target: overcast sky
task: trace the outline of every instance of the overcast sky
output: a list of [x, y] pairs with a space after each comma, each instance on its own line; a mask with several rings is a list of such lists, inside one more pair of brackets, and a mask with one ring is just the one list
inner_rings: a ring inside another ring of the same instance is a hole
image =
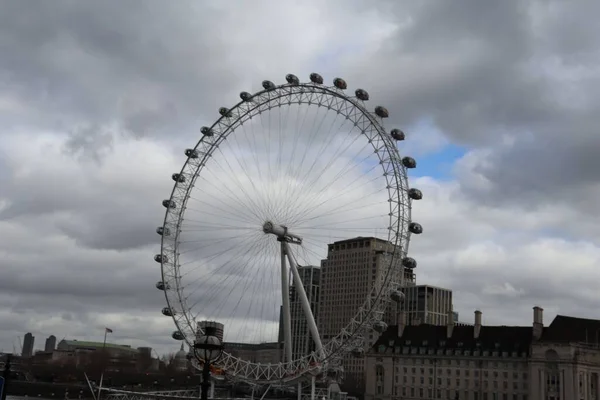
[[371, 93], [370, 108], [383, 103], [392, 114], [386, 124], [406, 130], [407, 141], [400, 146], [401, 154], [415, 156], [420, 166], [411, 176], [412, 186], [423, 189], [424, 200], [414, 204], [414, 219], [422, 223], [426, 233], [412, 240], [410, 254], [418, 260], [417, 281], [454, 289], [454, 306], [462, 321], [471, 322], [474, 309], [481, 309], [486, 324], [531, 324], [533, 305], [544, 307], [546, 324], [558, 313], [600, 319], [599, 215], [600, 125], [600, 27], [596, 22], [600, 4], [592, 1], [421, 1], [417, 2], [345, 0], [317, 1], [180, 1], [175, 4], [158, 1], [105, 1], [101, 2], [0, 0], [0, 311], [0, 350], [11, 351], [26, 331], [34, 332], [38, 349], [47, 335], [101, 341], [106, 326], [114, 329], [110, 341], [151, 346], [162, 352], [178, 350], [179, 343], [170, 338], [174, 322], [160, 314], [165, 298], [154, 287], [161, 271], [152, 258], [161, 248], [155, 230], [164, 216], [161, 200], [168, 197], [172, 186], [170, 175], [184, 164], [183, 150], [198, 141], [200, 126], [213, 122], [219, 107], [237, 103], [239, 91], [258, 91], [263, 78], [283, 84], [286, 73], [294, 73], [306, 81], [310, 72], [320, 72], [329, 83], [336, 76], [345, 77], [351, 90], [362, 87]]

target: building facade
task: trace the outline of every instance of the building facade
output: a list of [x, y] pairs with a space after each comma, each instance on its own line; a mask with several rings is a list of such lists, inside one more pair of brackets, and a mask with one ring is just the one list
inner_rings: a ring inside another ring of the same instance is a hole
[[[336, 242], [329, 244], [327, 258], [321, 262], [321, 277], [320, 298], [317, 321], [319, 332], [324, 342], [337, 336], [347, 325], [363, 305], [377, 281], [385, 278], [385, 273], [390, 264], [390, 254], [394, 251], [392, 243], [373, 237], [357, 237], [350, 239]], [[348, 357], [342, 361], [345, 373], [350, 379], [364, 381], [365, 358]], [[395, 278], [400, 286], [409, 286], [414, 285], [414, 275], [412, 271], [399, 266], [398, 268], [402, 273]], [[397, 314], [396, 305], [389, 299], [385, 300], [390, 302], [383, 320], [389, 324], [394, 323]], [[369, 349], [379, 336], [373, 331], [367, 339], [366, 345]]]
[[224, 342], [224, 350], [234, 356], [246, 361], [254, 363], [269, 364], [276, 364], [282, 361], [283, 345], [279, 342], [269, 342], [257, 344], [230, 342]]
[[452, 310], [452, 290], [426, 285], [417, 285], [404, 288], [406, 298], [405, 303], [405, 308], [408, 325], [419, 324], [423, 323], [434, 325], [447, 325], [449, 317], [455, 319], [454, 314], [448, 314], [448, 310]]
[[218, 337], [221, 342], [225, 341], [224, 340], [224, 324], [214, 321], [208, 321], [204, 320], [206, 321], [199, 321], [197, 324], [196, 337], [202, 336], [205, 328], [208, 327], [214, 327], [216, 332], [215, 331], [215, 336]]
[[[299, 295], [294, 284], [290, 288], [290, 313], [291, 325], [292, 347], [292, 359], [298, 359], [306, 355], [315, 350], [315, 346], [308, 325], [307, 319], [304, 313]], [[307, 296], [313, 315], [317, 321], [318, 315], [319, 289], [320, 287], [320, 268], [315, 266], [298, 266], [298, 272], [300, 276], [302, 284]]]
[[600, 347], [595, 334], [600, 331], [600, 321], [561, 316], [557, 316], [548, 328], [543, 326], [543, 310], [535, 306], [532, 326], [482, 326], [481, 313], [476, 311], [473, 325], [455, 324], [452, 318], [446, 326], [423, 324], [410, 326], [403, 323], [389, 328], [379, 339], [367, 357], [365, 398], [369, 400], [432, 399], [495, 400], [579, 400], [598, 399], [600, 368]]

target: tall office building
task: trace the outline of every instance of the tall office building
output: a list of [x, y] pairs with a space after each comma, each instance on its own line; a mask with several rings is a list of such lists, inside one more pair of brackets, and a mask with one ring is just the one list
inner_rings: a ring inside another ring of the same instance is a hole
[[53, 334], [46, 339], [45, 344], [44, 351], [47, 352], [51, 352], [55, 350], [56, 346], [56, 338]]
[[[393, 245], [386, 241], [372, 237], [358, 237], [329, 244], [327, 259], [322, 261], [321, 276], [320, 299], [318, 313], [318, 326], [322, 339], [326, 342], [340, 333], [355, 315], [368, 297], [371, 289], [378, 280], [385, 279], [385, 274], [390, 261], [390, 254], [393, 250]], [[364, 358], [355, 358], [349, 357], [343, 361], [345, 372], [353, 375], [354, 379], [361, 379], [364, 372]], [[411, 270], [402, 275], [397, 277], [398, 285], [414, 284], [414, 275]], [[384, 320], [392, 324], [395, 317], [395, 305], [390, 301]], [[370, 347], [379, 336], [373, 331], [367, 339], [365, 345]]]
[[24, 338], [22, 350], [22, 357], [31, 357], [33, 354], [33, 350], [35, 337], [30, 333], [29, 332], [24, 335]]
[[407, 325], [429, 324], [438, 326], [447, 324], [449, 315], [448, 313], [452, 308], [452, 290], [426, 285], [418, 285], [404, 288], [406, 298], [405, 303], [406, 320]]
[[[293, 281], [290, 290], [290, 313], [292, 340], [292, 359], [297, 359], [302, 357], [315, 350], [314, 342], [311, 335], [299, 295]], [[309, 302], [312, 313], [316, 321], [318, 317], [318, 310], [320, 279], [320, 268], [316, 266], [298, 266], [298, 272]]]

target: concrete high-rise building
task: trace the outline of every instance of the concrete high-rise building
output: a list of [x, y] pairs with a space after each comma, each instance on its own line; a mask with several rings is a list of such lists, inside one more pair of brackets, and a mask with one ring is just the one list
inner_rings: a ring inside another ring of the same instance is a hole
[[[297, 359], [302, 357], [315, 350], [314, 342], [311, 335], [301, 302], [300, 297], [293, 281], [290, 290], [290, 312], [292, 345], [292, 359]], [[318, 317], [318, 309], [320, 282], [320, 268], [316, 266], [298, 266], [298, 272], [309, 302], [312, 313], [316, 321]]]
[[47, 352], [51, 352], [55, 350], [56, 346], [56, 338], [53, 334], [46, 339], [45, 344], [44, 351]]
[[22, 357], [30, 357], [33, 355], [33, 351], [35, 338], [32, 334], [32, 333], [29, 332], [24, 335], [24, 338], [22, 350]]
[[[392, 244], [386, 241], [372, 237], [358, 237], [329, 244], [327, 258], [321, 262], [321, 272], [320, 299], [318, 311], [318, 326], [321, 337], [326, 342], [339, 334], [347, 325], [367, 299], [371, 290], [377, 281], [385, 278], [384, 274], [384, 266], [389, 265], [390, 253], [394, 250]], [[349, 357], [342, 362], [346, 373], [351, 374], [354, 379], [363, 379], [365, 359]], [[404, 270], [404, 274], [398, 278], [400, 286], [414, 285], [414, 274], [409, 270]], [[390, 308], [383, 318], [389, 324], [394, 322], [396, 306], [390, 301]], [[367, 339], [366, 345], [370, 347], [379, 336], [373, 331]]]
[[224, 340], [224, 325], [221, 323], [214, 321], [200, 321], [197, 323], [197, 327], [196, 336], [198, 337], [202, 335], [202, 333], [206, 327], [214, 327], [216, 331], [215, 337], [216, 335], [222, 343]]
[[[408, 325], [428, 324], [435, 325], [447, 325], [449, 316], [449, 310], [452, 310], [452, 290], [426, 285], [417, 285], [404, 288], [405, 296], [405, 311]], [[453, 319], [455, 315], [451, 314]]]

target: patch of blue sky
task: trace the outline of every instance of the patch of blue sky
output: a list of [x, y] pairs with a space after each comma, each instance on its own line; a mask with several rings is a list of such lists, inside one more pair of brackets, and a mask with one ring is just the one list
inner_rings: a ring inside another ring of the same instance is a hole
[[409, 177], [430, 177], [439, 180], [451, 180], [453, 177], [452, 173], [454, 165], [457, 161], [465, 155], [466, 151], [467, 150], [462, 147], [451, 144], [448, 144], [436, 152], [425, 154], [418, 158], [416, 158], [417, 164], [417, 168], [409, 171]]
[[443, 131], [438, 128], [434, 121], [430, 118], [423, 118], [416, 123], [406, 129], [406, 141], [401, 143], [398, 148], [403, 156], [411, 156], [417, 160], [417, 168], [409, 171], [410, 177], [431, 177], [438, 180], [448, 180], [452, 178], [453, 165], [466, 154], [467, 149], [463, 147], [451, 143]]

